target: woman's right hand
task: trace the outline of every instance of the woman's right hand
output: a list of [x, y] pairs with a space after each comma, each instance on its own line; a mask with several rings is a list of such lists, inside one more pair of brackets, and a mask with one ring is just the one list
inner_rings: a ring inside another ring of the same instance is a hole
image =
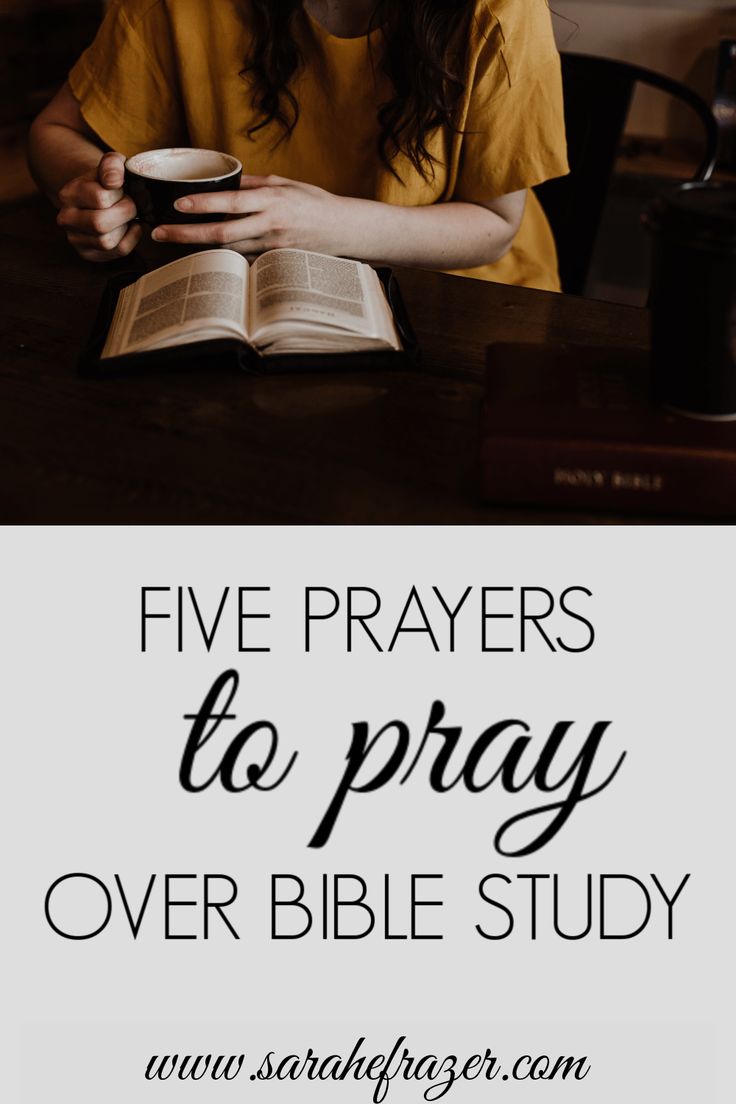
[[57, 223], [66, 233], [68, 241], [84, 259], [95, 262], [108, 262], [127, 256], [138, 244], [142, 235], [142, 228], [139, 223], [133, 223], [137, 213], [134, 202], [123, 194], [124, 170], [124, 158], [120, 153], [108, 152], [103, 155], [96, 169], [68, 181], [60, 191], [58, 197], [60, 205]]

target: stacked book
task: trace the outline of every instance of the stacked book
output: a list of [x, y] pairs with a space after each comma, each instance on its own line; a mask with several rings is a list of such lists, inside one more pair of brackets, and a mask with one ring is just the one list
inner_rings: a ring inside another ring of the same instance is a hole
[[724, 517], [736, 517], [736, 421], [703, 420], [673, 413], [656, 404], [651, 397], [648, 353], [633, 355], [630, 349], [510, 344], [489, 346], [483, 420], [482, 459], [485, 498], [493, 502], [553, 505], [575, 508]]

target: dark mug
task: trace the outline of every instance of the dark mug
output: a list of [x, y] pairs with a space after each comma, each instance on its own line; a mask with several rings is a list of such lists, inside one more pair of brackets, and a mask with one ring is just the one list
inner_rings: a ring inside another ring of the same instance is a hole
[[125, 163], [125, 191], [135, 202], [139, 219], [153, 227], [164, 224], [220, 221], [225, 214], [187, 214], [174, 209], [174, 202], [184, 196], [207, 192], [239, 190], [242, 171], [242, 163], [229, 154], [205, 149], [179, 147], [141, 152], [127, 159]]
[[736, 186], [717, 183], [691, 183], [678, 186], [657, 200], [644, 217], [653, 237], [651, 308], [653, 385], [655, 401], [680, 413], [704, 419], [721, 420], [736, 419]]

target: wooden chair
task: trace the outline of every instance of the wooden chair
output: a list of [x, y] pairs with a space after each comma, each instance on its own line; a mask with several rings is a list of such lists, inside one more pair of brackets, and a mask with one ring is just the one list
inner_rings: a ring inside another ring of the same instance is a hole
[[597, 236], [622, 135], [636, 86], [641, 83], [661, 90], [690, 106], [702, 123], [705, 152], [692, 180], [709, 180], [716, 163], [719, 137], [717, 125], [711, 109], [697, 94], [678, 82], [649, 70], [610, 59], [566, 53], [562, 55], [562, 65], [570, 176], [542, 184], [535, 189], [550, 222], [557, 244], [563, 290], [575, 294], [583, 294]]

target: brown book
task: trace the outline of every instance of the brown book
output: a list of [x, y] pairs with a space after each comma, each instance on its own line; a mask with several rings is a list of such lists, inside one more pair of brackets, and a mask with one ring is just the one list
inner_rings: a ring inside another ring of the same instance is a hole
[[483, 489], [488, 500], [507, 503], [530, 503], [605, 510], [729, 517], [736, 517], [736, 421], [704, 421], [670, 413], [651, 402], [648, 354], [613, 348], [500, 343], [488, 347], [482, 443]]

